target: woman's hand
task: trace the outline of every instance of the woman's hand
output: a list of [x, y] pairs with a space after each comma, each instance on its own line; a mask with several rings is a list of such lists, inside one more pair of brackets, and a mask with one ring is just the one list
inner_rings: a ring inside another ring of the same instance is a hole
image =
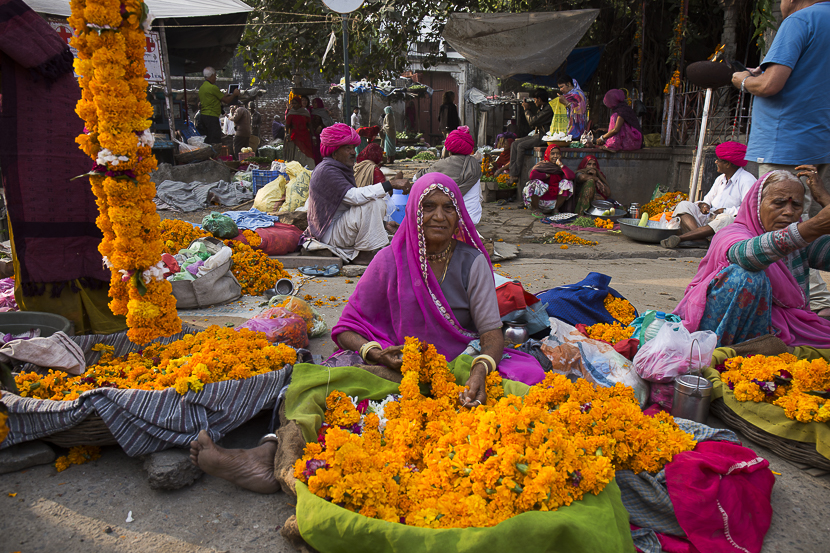
[[475, 407], [486, 403], [486, 366], [480, 362], [473, 366], [469, 377], [466, 384], [467, 389], [461, 393], [460, 399], [462, 407]]
[[599, 178], [597, 178], [594, 180], [598, 192], [607, 198], [611, 197], [611, 192], [609, 186]]
[[825, 189], [822, 181], [818, 174], [817, 168], [813, 165], [801, 165], [794, 168], [798, 177], [806, 177], [807, 183], [813, 198], [820, 206], [825, 207], [830, 203], [830, 195]]
[[390, 369], [400, 372], [402, 365], [402, 358], [403, 346], [394, 346], [382, 350], [376, 349], [369, 350], [366, 355], [368, 362], [384, 366]]

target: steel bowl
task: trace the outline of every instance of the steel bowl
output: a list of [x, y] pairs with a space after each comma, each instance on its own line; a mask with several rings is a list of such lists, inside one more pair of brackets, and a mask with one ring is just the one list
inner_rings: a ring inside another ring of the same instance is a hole
[[663, 240], [673, 235], [680, 234], [680, 229], [664, 229], [658, 228], [658, 223], [654, 221], [648, 221], [648, 226], [644, 227], [639, 227], [639, 219], [626, 218], [622, 218], [617, 221], [620, 225], [620, 229], [623, 235], [636, 241], [648, 243], [659, 243]]
[[604, 211], [593, 209], [589, 210], [587, 214], [594, 217], [598, 219], [609, 220], [616, 222], [622, 218], [628, 216], [628, 212], [623, 209], [615, 208], [613, 215], [601, 215]]
[[612, 202], [604, 200], [594, 200], [591, 204], [593, 209], [599, 210], [600, 213], [606, 210], [611, 209], [616, 207]]
[[526, 324], [513, 322], [506, 322], [503, 330], [505, 343], [508, 345], [521, 345], [529, 339], [529, 335]]

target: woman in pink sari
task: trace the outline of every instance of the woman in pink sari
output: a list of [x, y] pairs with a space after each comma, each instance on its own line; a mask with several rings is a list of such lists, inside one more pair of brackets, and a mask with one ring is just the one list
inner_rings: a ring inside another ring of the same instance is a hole
[[637, 150], [642, 148], [643, 138], [639, 121], [635, 112], [626, 102], [624, 91], [617, 89], [610, 89], [603, 98], [603, 104], [611, 110], [611, 116], [608, 131], [597, 139], [596, 144], [612, 152], [627, 150]]
[[814, 166], [799, 166], [799, 176], [806, 176], [815, 201], [824, 208], [817, 216], [802, 222], [804, 186], [796, 176], [786, 171], [774, 171], [765, 175], [756, 182], [746, 195], [734, 222], [715, 234], [706, 256], [701, 262], [697, 273], [674, 312], [681, 317], [687, 330], [713, 330], [718, 336], [718, 346], [733, 345], [771, 332], [790, 346], [830, 347], [830, 322], [813, 313], [809, 306], [809, 270], [830, 270], [830, 195], [824, 190]]
[[473, 362], [465, 404], [474, 405], [485, 400], [484, 380], [487, 373], [497, 368], [503, 377], [532, 385], [544, 379], [544, 371], [532, 356], [512, 349], [505, 351], [491, 262], [466, 210], [460, 190], [453, 180], [441, 173], [428, 173], [417, 180], [411, 190], [404, 220], [389, 246], [377, 254], [357, 286], [332, 333], [332, 338], [342, 349], [360, 352], [366, 363], [382, 365], [400, 371], [404, 338], [411, 336], [432, 344], [450, 361], [461, 355], [472, 340], [479, 340], [481, 353]]

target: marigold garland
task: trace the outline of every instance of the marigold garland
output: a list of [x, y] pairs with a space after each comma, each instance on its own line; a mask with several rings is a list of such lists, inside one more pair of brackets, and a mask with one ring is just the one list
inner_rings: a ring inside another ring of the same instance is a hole
[[672, 212], [681, 201], [688, 201], [688, 195], [682, 192], [671, 192], [654, 199], [641, 207], [641, 211], [649, 214], [650, 215], [666, 212]]
[[610, 315], [620, 323], [626, 326], [630, 325], [634, 320], [636, 311], [632, 304], [623, 298], [617, 298], [610, 294], [608, 294], [604, 301], [604, 306]]
[[123, 389], [159, 390], [173, 387], [180, 395], [190, 391], [199, 392], [205, 384], [227, 380], [240, 380], [279, 369], [296, 362], [296, 350], [284, 344], [271, 344], [262, 332], [254, 332], [247, 329], [235, 330], [214, 325], [195, 335], [187, 334], [181, 339], [166, 345], [154, 343], [139, 352], [120, 357], [112, 357], [113, 347], [97, 344], [92, 350], [103, 352], [98, 364], [88, 367], [83, 375], [74, 376], [60, 371], [51, 370], [45, 375], [29, 372], [19, 373], [15, 378], [21, 396], [55, 400], [73, 400], [86, 391], [104, 387]]
[[249, 295], [260, 295], [267, 289], [273, 288], [279, 278], [290, 278], [284, 270], [282, 263], [277, 260], [272, 259], [266, 254], [260, 250], [255, 250], [251, 246], [235, 240], [226, 240], [225, 244], [233, 249], [232, 261], [233, 259], [232, 271], [242, 286], [242, 293]]
[[600, 228], [609, 229], [607, 230], [612, 230], [614, 226], [614, 222], [608, 218], [608, 220], [597, 218], [594, 222], [595, 227]]
[[[304, 456], [295, 463], [295, 477], [308, 484], [310, 492], [366, 516], [415, 526], [437, 528], [489, 527], [518, 514], [531, 510], [550, 511], [579, 500], [587, 493], [597, 494], [614, 478], [615, 470], [658, 471], [678, 453], [696, 445], [691, 435], [680, 430], [666, 412], [650, 418], [642, 413], [631, 389], [620, 384], [610, 388], [597, 388], [583, 379], [573, 383], [563, 376], [550, 373], [543, 382], [531, 388], [526, 396], [491, 397], [490, 386], [501, 378], [488, 376], [488, 405], [469, 409], [458, 407], [460, 390], [443, 357], [414, 339], [406, 338], [400, 397], [391, 396], [375, 409], [335, 391], [327, 401], [326, 425], [321, 429], [319, 442], [307, 444]], [[420, 382], [430, 382], [432, 398], [420, 395]]]
[[553, 237], [553, 241], [557, 243], [564, 244], [594, 246], [598, 244], [598, 242], [584, 239], [580, 238], [573, 234], [565, 231], [561, 231], [556, 233]]
[[800, 360], [793, 355], [787, 353], [776, 356], [757, 355], [749, 357], [736, 357], [725, 360], [725, 371], [721, 373], [721, 379], [733, 392], [737, 401], [766, 402], [783, 408], [787, 417], [800, 422], [827, 422], [830, 418], [830, 400], [812, 393], [830, 391], [830, 365], [825, 359]]
[[262, 243], [262, 238], [254, 231], [245, 229], [242, 233], [248, 244], [253, 248], [258, 248]]
[[187, 248], [193, 241], [199, 238], [212, 236], [211, 234], [185, 221], [173, 219], [166, 219], [161, 221], [161, 234], [164, 245], [164, 252], [173, 255], [178, 254], [180, 250]]
[[614, 321], [612, 324], [600, 323], [587, 327], [586, 331], [589, 337], [593, 339], [600, 340], [613, 344], [623, 340], [631, 338], [635, 328], [628, 326], [623, 326], [618, 322]]
[[61, 472], [67, 469], [72, 465], [79, 465], [96, 460], [101, 457], [101, 451], [99, 446], [76, 446], [71, 448], [66, 456], [61, 456], [56, 459], [55, 464], [57, 472]]
[[74, 63], [82, 93], [75, 110], [85, 123], [85, 132], [76, 139], [81, 149], [97, 163], [91, 172], [90, 181], [99, 211], [97, 223], [103, 234], [99, 250], [112, 274], [110, 285], [110, 308], [114, 314], [126, 315], [130, 341], [141, 344], [158, 337], [171, 335], [181, 330], [171, 283], [164, 279], [160, 259], [164, 245], [160, 233], [160, 221], [153, 202], [156, 190], [148, 174], [158, 166], [152, 152], [152, 136], [148, 131], [153, 109], [147, 98], [147, 84], [144, 78], [145, 35], [141, 25], [146, 15], [143, 0], [124, 0], [120, 2], [105, 0], [71, 0], [69, 23], [76, 33], [70, 43], [78, 52]]

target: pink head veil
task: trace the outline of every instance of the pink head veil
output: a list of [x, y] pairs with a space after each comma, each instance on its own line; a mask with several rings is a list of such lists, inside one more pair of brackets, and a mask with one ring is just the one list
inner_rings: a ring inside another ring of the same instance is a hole
[[[697, 331], [705, 309], [709, 283], [723, 269], [731, 264], [727, 256], [730, 247], [737, 243], [766, 233], [760, 219], [761, 193], [769, 172], [757, 180], [744, 198], [735, 221], [717, 233], [713, 239], [707, 254], [700, 263], [696, 276], [688, 286], [683, 297], [674, 312], [682, 318], [685, 326], [689, 331]], [[771, 324], [778, 332], [777, 336], [790, 346], [805, 345], [825, 347], [830, 343], [830, 322], [811, 312], [802, 289], [782, 259], [764, 269], [771, 283], [772, 293]]]

